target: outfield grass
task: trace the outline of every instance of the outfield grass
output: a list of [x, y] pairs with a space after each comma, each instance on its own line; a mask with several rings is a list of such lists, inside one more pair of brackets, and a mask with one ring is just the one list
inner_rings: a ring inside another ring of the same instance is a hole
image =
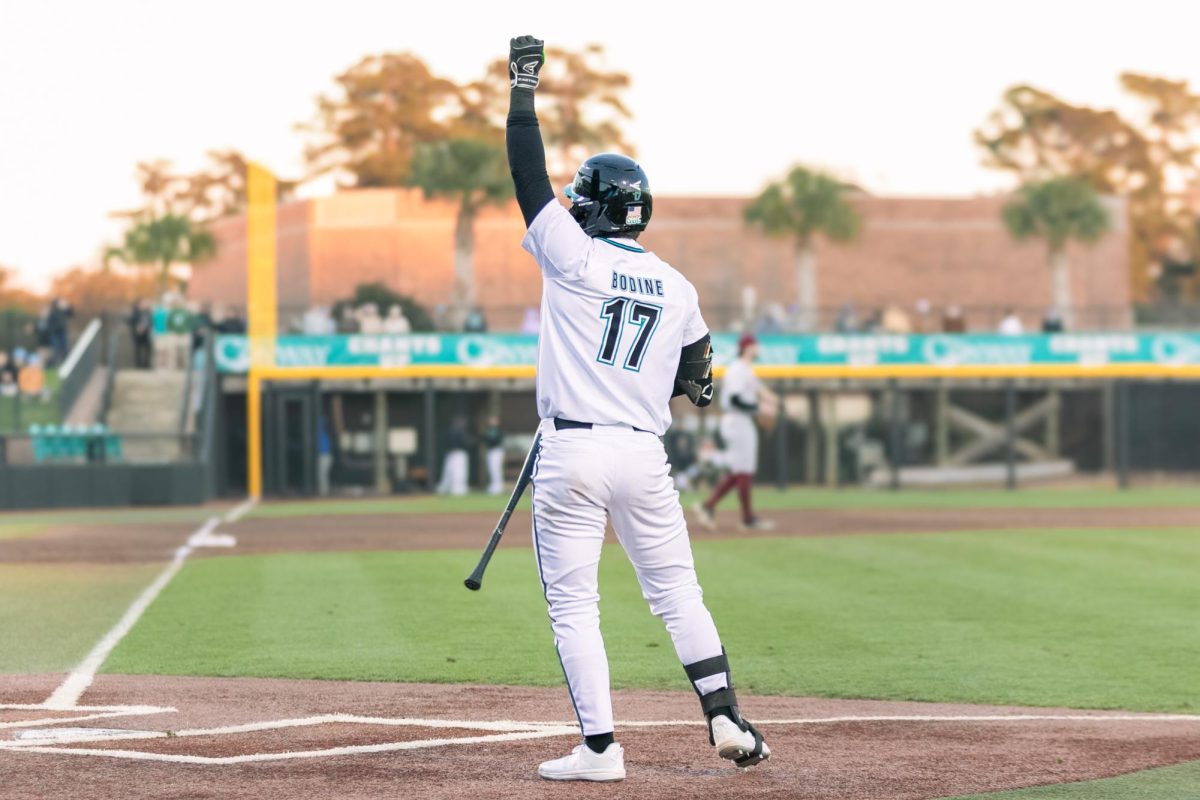
[[1109, 779], [1062, 784], [955, 798], [951, 800], [1200, 800], [1200, 761], [1144, 771]]
[[67, 671], [77, 665], [107, 629], [111, 627], [162, 567], [154, 565], [0, 564], [0, 672], [5, 674]]
[[[815, 509], [895, 509], [984, 508], [1080, 508], [1179, 507], [1200, 506], [1200, 486], [1175, 485], [1170, 486], [1140, 487], [1122, 491], [1107, 486], [1045, 487], [1009, 491], [1002, 489], [961, 489], [888, 491], [855, 488], [838, 490], [793, 488], [783, 491], [767, 486], [755, 492], [755, 506], [761, 510]], [[459, 497], [425, 495], [393, 498], [339, 499], [293, 502], [268, 502], [254, 509], [249, 516], [281, 518], [320, 515], [394, 514], [413, 513], [500, 512], [508, 498], [474, 494]], [[702, 498], [701, 494], [689, 493], [681, 497], [686, 508]], [[731, 494], [722, 507], [734, 507], [737, 499]], [[529, 494], [522, 499], [521, 508], [530, 508]]]
[[[1194, 566], [1200, 562], [1200, 531], [1175, 529], [972, 533], [697, 542], [697, 567], [742, 688], [758, 693], [1196, 712], [1195, 664], [1200, 663], [1200, 587]], [[562, 685], [531, 550], [498, 551], [481, 594], [468, 593], [461, 584], [476, 555], [461, 551], [305, 554], [215, 558], [190, 562], [106, 663], [107, 672]], [[602, 562], [602, 620], [616, 687], [687, 688], [664, 629], [646, 610], [629, 566], [618, 549], [609, 547]]]
[[45, 524], [32, 522], [25, 522], [21, 523], [10, 523], [0, 524], [0, 540], [11, 539], [36, 537], [47, 530], [49, 526]]
[[67, 524], [102, 525], [143, 524], [186, 522], [201, 522], [213, 516], [220, 516], [234, 504], [215, 504], [209, 506], [157, 507], [141, 509], [125, 507], [119, 508], [97, 508], [65, 511], [23, 511], [0, 513], [0, 538], [4, 538], [9, 530]]

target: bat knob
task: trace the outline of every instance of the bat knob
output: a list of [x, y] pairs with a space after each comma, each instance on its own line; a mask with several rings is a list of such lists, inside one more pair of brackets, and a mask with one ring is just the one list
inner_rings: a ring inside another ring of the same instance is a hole
[[481, 582], [473, 578], [469, 578], [464, 581], [464, 585], [471, 591], [478, 591], [481, 587]]

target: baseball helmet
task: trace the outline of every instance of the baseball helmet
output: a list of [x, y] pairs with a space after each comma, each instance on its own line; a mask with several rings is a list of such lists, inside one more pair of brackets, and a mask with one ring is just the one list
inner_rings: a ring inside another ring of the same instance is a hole
[[572, 184], [565, 187], [564, 192], [572, 202], [570, 213], [588, 235], [596, 237], [613, 237], [646, 229], [652, 210], [652, 199], [646, 174], [636, 162], [627, 156], [614, 153], [603, 153], [588, 158], [580, 167]]

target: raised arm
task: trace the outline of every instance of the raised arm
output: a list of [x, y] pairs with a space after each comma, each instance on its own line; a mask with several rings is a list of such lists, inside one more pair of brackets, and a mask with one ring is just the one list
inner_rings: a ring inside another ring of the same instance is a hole
[[521, 36], [510, 40], [509, 66], [511, 85], [510, 106], [506, 127], [507, 152], [517, 198], [527, 229], [541, 210], [555, 198], [547, 172], [544, 147], [534, 105], [534, 94], [539, 81], [539, 71], [545, 60], [543, 42], [531, 36]]

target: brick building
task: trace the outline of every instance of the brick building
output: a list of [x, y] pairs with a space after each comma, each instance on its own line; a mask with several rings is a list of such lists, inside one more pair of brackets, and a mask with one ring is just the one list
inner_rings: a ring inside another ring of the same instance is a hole
[[[822, 320], [831, 321], [837, 308], [852, 302], [860, 317], [891, 303], [909, 310], [926, 299], [937, 314], [952, 303], [964, 308], [971, 329], [990, 330], [1006, 307], [1017, 307], [1027, 326], [1035, 327], [1050, 303], [1050, 279], [1042, 242], [1014, 243], [999, 218], [1005, 197], [957, 199], [892, 198], [861, 195], [855, 200], [864, 218], [863, 235], [851, 245], [818, 244], [818, 282]], [[418, 190], [354, 190], [281, 205], [278, 215], [279, 304], [295, 309], [345, 298], [359, 282], [381, 281], [432, 308], [448, 300], [453, 282], [454, 204], [424, 199]], [[710, 324], [716, 328], [735, 327], [749, 301], [761, 312], [774, 303], [783, 308], [795, 301], [795, 277], [791, 242], [767, 238], [744, 227], [740, 216], [746, 197], [658, 197], [644, 244], [688, 275], [698, 287]], [[525, 309], [539, 302], [541, 283], [531, 259], [520, 249], [523, 222], [514, 202], [503, 208], [484, 210], [476, 224], [476, 287], [493, 329], [516, 328]], [[1092, 247], [1071, 247], [1071, 283], [1079, 327], [1126, 327], [1129, 322], [1128, 235], [1123, 201], [1109, 199], [1114, 229]], [[218, 220], [212, 227], [219, 248], [216, 258], [196, 269], [189, 292], [194, 298], [241, 307], [245, 298], [245, 219], [240, 217]]]

